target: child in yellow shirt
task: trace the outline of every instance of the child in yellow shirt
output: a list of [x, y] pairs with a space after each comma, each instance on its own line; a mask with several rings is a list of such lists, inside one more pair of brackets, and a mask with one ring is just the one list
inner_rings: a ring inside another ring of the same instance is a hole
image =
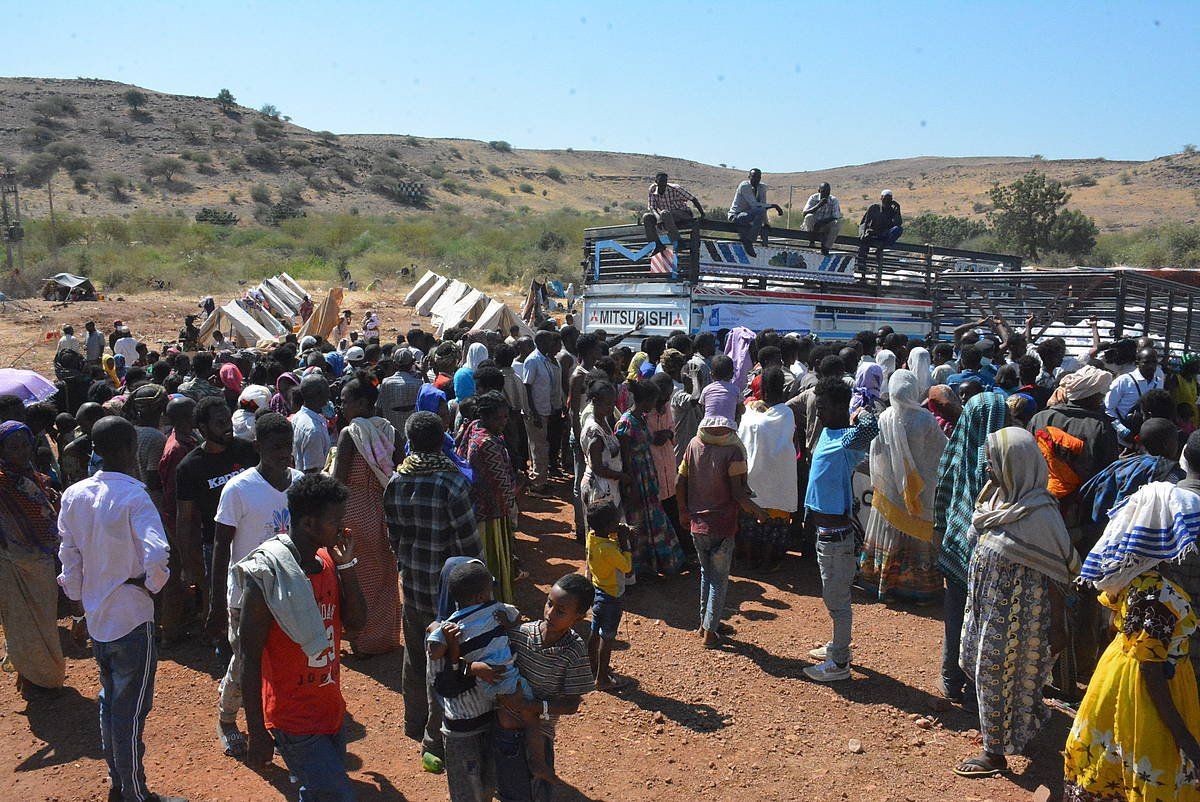
[[597, 690], [616, 690], [628, 684], [628, 680], [615, 676], [609, 667], [612, 645], [617, 633], [622, 614], [621, 597], [624, 591], [625, 577], [632, 569], [628, 529], [620, 522], [621, 514], [617, 507], [610, 502], [591, 504], [586, 511], [588, 530], [586, 547], [588, 574], [595, 588], [591, 632], [588, 643], [589, 656]]

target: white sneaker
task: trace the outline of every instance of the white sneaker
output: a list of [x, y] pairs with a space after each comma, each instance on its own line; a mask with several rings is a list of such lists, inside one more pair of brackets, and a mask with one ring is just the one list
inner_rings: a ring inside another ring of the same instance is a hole
[[823, 662], [828, 659], [827, 650], [827, 645], [823, 645], [809, 651], [808, 655], [811, 659]]
[[828, 659], [819, 665], [806, 667], [803, 672], [810, 679], [819, 682], [832, 682], [850, 679], [851, 673], [848, 662], [845, 666], [840, 666]]

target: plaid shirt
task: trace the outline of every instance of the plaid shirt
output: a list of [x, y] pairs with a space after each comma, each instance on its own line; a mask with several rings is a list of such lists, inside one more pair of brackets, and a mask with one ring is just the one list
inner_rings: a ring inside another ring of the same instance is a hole
[[383, 380], [379, 387], [379, 393], [376, 405], [376, 414], [386, 418], [403, 438], [406, 421], [416, 407], [417, 397], [423, 383], [420, 379], [408, 372], [401, 371]]
[[681, 210], [688, 208], [688, 203], [696, 200], [693, 195], [676, 184], [668, 183], [663, 194], [657, 193], [657, 184], [650, 185], [647, 204], [647, 208], [652, 211]]
[[384, 492], [384, 509], [390, 539], [402, 577], [403, 603], [431, 617], [436, 613], [441, 568], [449, 557], [466, 556], [484, 559], [483, 549], [477, 533], [471, 495], [471, 482], [458, 471], [440, 471], [426, 475], [394, 475]]

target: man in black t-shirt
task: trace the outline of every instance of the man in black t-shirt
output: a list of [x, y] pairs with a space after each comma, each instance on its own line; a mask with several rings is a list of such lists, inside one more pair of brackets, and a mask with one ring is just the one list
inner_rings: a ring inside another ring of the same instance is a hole
[[[185, 545], [187, 553], [182, 556], [186, 584], [197, 584], [205, 595], [209, 586], [208, 577], [215, 527], [214, 519], [223, 486], [233, 477], [258, 464], [258, 455], [252, 443], [235, 437], [233, 433], [231, 414], [223, 398], [207, 396], [198, 403], [195, 414], [196, 427], [204, 441], [180, 461], [176, 474], [176, 531], [179, 542]], [[208, 600], [205, 596], [202, 612], [207, 609]]]

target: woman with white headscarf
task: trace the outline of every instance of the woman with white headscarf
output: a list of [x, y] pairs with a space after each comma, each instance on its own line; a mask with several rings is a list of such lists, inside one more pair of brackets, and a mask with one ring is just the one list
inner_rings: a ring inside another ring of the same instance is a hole
[[[1097, 665], [1068, 737], [1065, 750], [1064, 799], [1169, 800], [1195, 802], [1200, 798], [1200, 705], [1193, 661], [1189, 656], [1189, 637], [1198, 625], [1194, 606], [1185, 590], [1163, 575], [1167, 563], [1194, 556], [1200, 543], [1200, 496], [1165, 481], [1143, 486], [1114, 511], [1104, 533], [1083, 564], [1082, 577], [1100, 590], [1100, 602], [1113, 611], [1116, 634]], [[1194, 481], [1198, 474], [1189, 466], [1188, 479]]]
[[918, 392], [922, 400], [926, 398], [929, 390], [932, 385], [931, 370], [931, 354], [926, 348], [917, 346], [910, 350], [907, 359], [907, 369], [913, 373], [916, 378]]
[[889, 382], [891, 405], [878, 419], [880, 433], [870, 445], [870, 470], [872, 485], [872, 507], [866, 530], [860, 569], [860, 583], [884, 601], [903, 600], [924, 604], [934, 603], [943, 596], [941, 575], [934, 562], [935, 546], [933, 535], [934, 497], [938, 465], [948, 440], [932, 413], [921, 407], [917, 378], [910, 370], [895, 371]]
[[1021, 753], [1051, 715], [1041, 692], [1050, 679], [1057, 653], [1065, 637], [1065, 597], [1080, 564], [1054, 498], [1047, 489], [1048, 469], [1033, 435], [1018, 427], [1005, 427], [988, 435], [986, 449], [988, 481], [979, 495], [967, 537], [974, 545], [968, 571], [967, 601], [961, 640], [960, 665], [976, 689], [983, 752], [957, 766], [954, 773], [968, 777], [994, 776], [1007, 768], [1006, 755]]
[[454, 396], [460, 403], [475, 394], [474, 370], [489, 358], [487, 346], [479, 342], [474, 342], [468, 347], [463, 364], [455, 373], [453, 377]]

